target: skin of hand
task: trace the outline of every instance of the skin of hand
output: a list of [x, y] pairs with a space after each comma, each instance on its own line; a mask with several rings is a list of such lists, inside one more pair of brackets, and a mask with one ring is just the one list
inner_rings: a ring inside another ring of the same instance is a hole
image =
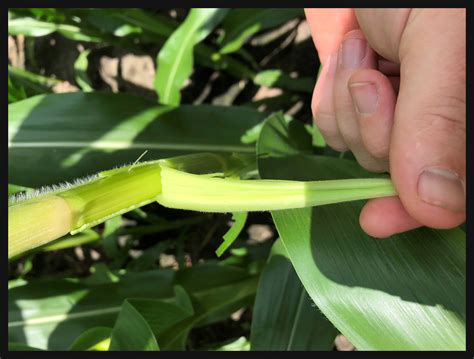
[[339, 151], [351, 150], [359, 163], [369, 171], [380, 172], [389, 171], [399, 196], [369, 200], [360, 214], [360, 226], [371, 236], [382, 238], [423, 226], [442, 229], [455, 227], [465, 221], [466, 143], [466, 9], [304, 9], [323, 68], [313, 93], [312, 108], [315, 121], [329, 146]]

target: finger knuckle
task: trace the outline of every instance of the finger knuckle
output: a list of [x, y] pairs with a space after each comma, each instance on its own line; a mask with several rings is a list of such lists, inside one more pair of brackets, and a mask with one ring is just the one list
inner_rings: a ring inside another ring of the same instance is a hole
[[379, 137], [373, 137], [369, 140], [363, 141], [365, 142], [365, 146], [368, 152], [374, 157], [380, 160], [387, 160], [389, 155], [389, 143], [383, 139]]
[[334, 139], [330, 138], [326, 140], [326, 141], [329, 146], [336, 151], [340, 152], [344, 152], [348, 150], [348, 147], [343, 143]]
[[385, 165], [379, 164], [375, 162], [364, 162], [364, 163], [360, 165], [367, 170], [367, 171], [377, 173], [382, 173], [387, 171], [387, 169]]
[[365, 169], [370, 172], [379, 173], [386, 172], [388, 169], [388, 164], [386, 161], [382, 161], [374, 158], [370, 158], [369, 156], [357, 156], [356, 154], [356, 158], [359, 164]]

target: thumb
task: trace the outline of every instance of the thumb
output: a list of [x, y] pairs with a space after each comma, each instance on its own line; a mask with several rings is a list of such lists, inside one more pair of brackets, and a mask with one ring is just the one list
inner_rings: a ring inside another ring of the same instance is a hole
[[404, 207], [415, 220], [427, 226], [437, 228], [449, 228], [460, 224], [465, 220], [466, 136], [466, 66], [465, 9], [417, 9], [411, 11], [401, 37], [398, 52], [400, 63], [400, 88], [395, 110], [394, 123], [390, 147], [390, 170], [394, 183]]

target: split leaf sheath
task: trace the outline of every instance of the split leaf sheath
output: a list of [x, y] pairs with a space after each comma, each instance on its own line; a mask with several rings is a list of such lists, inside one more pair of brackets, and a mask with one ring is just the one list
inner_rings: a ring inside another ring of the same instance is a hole
[[306, 207], [364, 199], [397, 195], [390, 179], [357, 179], [322, 181], [250, 180], [241, 180], [236, 176], [248, 163], [240, 157], [205, 153], [142, 163], [99, 173], [98, 175], [78, 184], [17, 201], [13, 200], [9, 206], [9, 216], [8, 257], [13, 258], [27, 251], [47, 243], [69, 233], [74, 234], [101, 223], [114, 216], [122, 214], [155, 201], [166, 207], [207, 212], [238, 212], [275, 210]]

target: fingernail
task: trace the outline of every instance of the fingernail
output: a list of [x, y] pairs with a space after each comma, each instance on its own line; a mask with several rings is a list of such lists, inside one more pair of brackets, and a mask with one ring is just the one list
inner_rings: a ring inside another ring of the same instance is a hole
[[361, 39], [353, 38], [349, 38], [344, 40], [341, 46], [341, 64], [343, 68], [350, 69], [358, 68], [361, 64], [366, 52], [366, 41]]
[[419, 178], [418, 185], [418, 194], [423, 201], [430, 204], [456, 212], [465, 210], [465, 189], [463, 183], [456, 173], [445, 168], [433, 167], [423, 171]]
[[376, 110], [378, 102], [378, 93], [377, 88], [375, 84], [371, 82], [358, 82], [356, 83], [350, 84], [349, 89], [354, 105], [356, 112], [362, 115], [372, 115]]

